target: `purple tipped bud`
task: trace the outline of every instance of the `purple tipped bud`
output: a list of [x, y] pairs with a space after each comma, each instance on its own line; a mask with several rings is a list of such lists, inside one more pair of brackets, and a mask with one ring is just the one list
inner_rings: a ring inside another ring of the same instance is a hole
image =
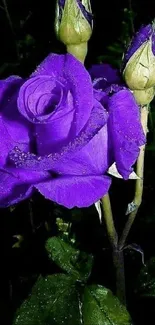
[[154, 23], [146, 26], [142, 26], [138, 32], [132, 40], [125, 55], [124, 56], [124, 60], [123, 64], [124, 68], [123, 73], [124, 78], [129, 88], [133, 90], [138, 90], [147, 89], [155, 85], [155, 27]]
[[57, 0], [56, 9], [56, 16], [55, 27], [56, 33], [59, 39], [66, 45], [71, 45], [75, 44], [76, 45], [88, 41], [92, 33], [93, 22], [93, 18], [92, 16], [90, 0]]

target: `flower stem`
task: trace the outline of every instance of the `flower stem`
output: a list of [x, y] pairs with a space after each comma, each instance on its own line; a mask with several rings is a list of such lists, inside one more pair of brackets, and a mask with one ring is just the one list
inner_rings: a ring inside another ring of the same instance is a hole
[[125, 278], [124, 261], [124, 255], [123, 250], [115, 249], [113, 251], [113, 263], [115, 270], [115, 275], [116, 291], [116, 295], [122, 304], [126, 305], [126, 295], [125, 282]]
[[115, 271], [115, 272], [116, 294], [120, 301], [124, 304], [126, 303], [125, 292], [125, 284], [124, 263], [124, 259], [123, 252], [122, 250], [118, 250], [117, 246], [118, 244], [118, 236], [115, 227], [112, 212], [109, 194], [106, 194], [102, 199], [102, 204], [103, 214], [107, 230], [108, 237], [112, 248], [112, 253], [113, 263]]
[[110, 242], [112, 247], [115, 248], [117, 247], [118, 237], [115, 227], [112, 212], [110, 200], [108, 192], [102, 199], [102, 204], [103, 214], [107, 230], [108, 236]]
[[[120, 250], [124, 247], [126, 240], [131, 228], [137, 214], [137, 213], [142, 201], [143, 190], [143, 186], [144, 166], [145, 146], [144, 144], [140, 149], [139, 157], [138, 157], [136, 169], [136, 173], [139, 178], [139, 179], [136, 180], [135, 189], [135, 195], [133, 201], [133, 202], [135, 206], [135, 210], [130, 213], [127, 221], [119, 241], [118, 246]], [[147, 104], [146, 106], [141, 107], [141, 122], [145, 135], [147, 132], [147, 125], [149, 108]]]
[[88, 43], [86, 42], [84, 43], [76, 44], [70, 45], [72, 44], [68, 45], [67, 46], [67, 52], [71, 54], [76, 57], [79, 61], [84, 64], [85, 59], [87, 54], [88, 48]]

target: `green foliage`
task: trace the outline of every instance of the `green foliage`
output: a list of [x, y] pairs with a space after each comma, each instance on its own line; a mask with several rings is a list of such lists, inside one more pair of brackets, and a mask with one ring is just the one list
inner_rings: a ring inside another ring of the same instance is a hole
[[83, 287], [74, 282], [75, 279], [67, 275], [61, 274], [49, 276], [44, 278], [40, 277], [37, 281], [33, 289], [31, 294], [25, 302], [21, 306], [17, 312], [13, 325], [80, 325], [130, 325], [130, 317], [126, 310], [112, 294], [109, 290], [101, 286], [95, 286], [97, 285]]
[[31, 294], [28, 298], [21, 306], [17, 312], [13, 325], [56, 325], [60, 324], [69, 325], [80, 325], [80, 321], [78, 297], [75, 284], [72, 278], [66, 275], [62, 274], [55, 275], [44, 277], [39, 277], [37, 281], [32, 290]]
[[87, 285], [83, 283], [87, 281], [90, 274], [92, 266], [92, 256], [80, 251], [59, 237], [53, 237], [48, 239], [45, 246], [48, 253], [49, 258], [53, 260], [60, 268], [68, 274], [58, 274], [45, 277], [40, 276], [33, 287], [32, 292], [29, 296], [23, 303], [16, 313], [13, 325], [73, 325], [130, 325], [130, 317], [124, 306], [121, 305], [119, 301], [111, 292], [111, 291], [99, 285]]
[[85, 281], [87, 280], [90, 274], [92, 268], [93, 258], [92, 256], [78, 250], [74, 247], [59, 237], [53, 237], [48, 239], [45, 246], [48, 253], [49, 258], [53, 260], [62, 270], [73, 276], [76, 280], [80, 280]]
[[111, 293], [111, 291], [99, 285], [90, 285], [92, 286], [87, 286], [84, 291], [83, 300], [82, 310], [83, 312], [84, 325], [127, 325], [131, 324], [130, 319], [130, 317], [124, 306], [120, 304], [119, 300]]

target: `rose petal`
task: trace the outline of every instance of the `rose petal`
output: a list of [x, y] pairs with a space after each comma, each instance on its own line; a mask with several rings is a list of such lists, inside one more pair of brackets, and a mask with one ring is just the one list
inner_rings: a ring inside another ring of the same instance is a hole
[[47, 156], [38, 157], [37, 155], [24, 153], [18, 148], [16, 148], [10, 152], [10, 159], [18, 166], [22, 166], [27, 169], [40, 170], [52, 170], [58, 167], [61, 161], [63, 163], [64, 159], [70, 160], [74, 157], [75, 153], [77, 153], [89, 143], [93, 137], [97, 135], [100, 130], [105, 124], [107, 120], [107, 114], [103, 108], [101, 104], [98, 103], [93, 109], [91, 113], [91, 116], [86, 126], [79, 135], [72, 141], [71, 141], [58, 152]]
[[0, 166], [5, 166], [3, 165], [7, 162], [6, 161], [9, 151], [13, 149], [15, 145], [15, 143], [12, 143], [11, 139], [3, 122], [1, 116], [0, 117], [0, 142], [1, 146], [0, 161]]
[[59, 174], [76, 175], [100, 175], [105, 173], [105, 172], [108, 168], [109, 163], [108, 162], [108, 141], [107, 124], [105, 124], [102, 128], [92, 139], [89, 143], [80, 150], [79, 150], [73, 154], [70, 158], [68, 154], [68, 156], [58, 162], [53, 170]]
[[118, 70], [111, 67], [111, 65], [107, 64], [96, 64], [98, 65], [93, 65], [89, 70], [92, 80], [96, 80], [95, 83], [95, 89], [102, 89], [102, 90], [109, 86], [112, 83], [117, 83], [117, 84], [121, 82], [121, 79]]
[[93, 139], [85, 146], [79, 151], [70, 157], [69, 156], [65, 158], [65, 157], [60, 160], [53, 166], [52, 171], [60, 175], [95, 175], [100, 175], [105, 173], [108, 168], [108, 153], [107, 146], [108, 142], [107, 131], [107, 125], [105, 125]]
[[52, 121], [51, 119], [51, 123], [40, 124], [36, 124], [35, 127], [35, 132], [37, 147], [37, 151], [38, 155], [46, 155], [55, 152], [59, 152], [63, 146], [67, 145], [67, 141], [68, 143], [72, 138], [71, 136], [69, 140], [69, 136], [71, 128], [74, 115], [74, 111], [72, 107], [72, 102], [66, 101], [62, 107], [61, 105], [61, 111], [54, 115]]
[[50, 76], [56, 78], [63, 77], [63, 70], [65, 66], [66, 56], [67, 55], [59, 55], [54, 53], [50, 53], [37, 67], [36, 70], [32, 73], [30, 77], [35, 77], [43, 75]]
[[37, 182], [44, 181], [50, 178], [50, 174], [42, 172], [36, 173], [38, 172], [30, 171], [30, 172], [18, 169], [19, 170], [12, 168], [8, 169], [0, 169], [0, 207], [6, 207], [19, 202], [31, 196], [34, 190], [33, 185], [37, 183]]
[[[18, 110], [25, 118], [34, 123], [48, 122], [50, 118], [50, 121], [54, 114], [55, 107], [59, 106], [59, 102], [61, 98], [61, 87], [59, 83], [52, 77], [48, 76], [40, 76], [34, 77], [29, 79], [24, 83], [20, 89], [17, 104], [18, 102]], [[58, 94], [55, 94], [57, 90]]]
[[54, 77], [59, 80], [62, 78], [68, 83], [68, 88], [72, 95], [74, 108], [76, 113], [74, 117], [74, 131], [76, 135], [80, 132], [89, 119], [90, 115], [93, 105], [93, 89], [91, 79], [89, 74], [83, 65], [75, 57], [70, 54], [62, 55], [50, 54], [38, 67], [32, 76], [49, 75]]
[[37, 152], [39, 155], [43, 155], [58, 151], [65, 145], [71, 128], [74, 115], [73, 99], [71, 93], [66, 88], [62, 85], [56, 80], [52, 77], [48, 76], [37, 76], [30, 79], [24, 83], [20, 90], [18, 100], [18, 106], [20, 113], [34, 124], [34, 134], [37, 148]]
[[127, 90], [122, 90], [112, 96], [109, 100], [109, 121], [108, 119], [109, 127], [109, 137], [111, 138], [114, 155], [114, 161], [116, 161], [116, 165], [119, 173], [123, 176], [124, 179], [128, 179], [129, 176], [132, 171], [132, 166], [135, 162], [138, 156], [139, 152], [139, 147], [144, 144], [146, 140], [142, 128], [140, 121], [140, 117], [139, 108], [131, 92]]
[[17, 109], [17, 95], [20, 86], [23, 82], [21, 78], [12, 76], [5, 80], [0, 80], [0, 135], [1, 151], [2, 155], [0, 155], [0, 161], [1, 167], [5, 163], [9, 150], [15, 146], [20, 144], [21, 150], [29, 150], [29, 145], [30, 139], [29, 141], [30, 125], [23, 118], [19, 113]]
[[79, 208], [83, 207], [87, 207], [91, 205], [97, 201], [108, 192], [111, 182], [110, 178], [106, 176], [65, 176], [63, 177], [57, 178], [48, 182], [41, 183], [36, 185], [35, 188], [46, 198], [64, 206], [68, 208], [79, 207]]
[[[121, 179], [123, 178], [119, 173], [116, 166], [116, 165], [115, 161], [109, 168], [107, 172], [108, 174], [113, 176], [117, 178], [121, 178]], [[129, 175], [129, 179], [135, 179], [133, 180], [137, 179], [140, 179], [134, 171]]]

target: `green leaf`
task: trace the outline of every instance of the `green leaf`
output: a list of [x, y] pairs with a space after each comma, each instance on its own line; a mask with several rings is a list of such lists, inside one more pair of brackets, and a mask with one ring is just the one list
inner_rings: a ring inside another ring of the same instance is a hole
[[148, 297], [155, 298], [155, 257], [152, 257], [142, 269], [139, 276], [137, 283], [137, 287], [136, 290], [139, 295], [143, 297]]
[[79, 301], [78, 292], [72, 278], [66, 275], [62, 274], [58, 274], [56, 275], [48, 276], [44, 278], [42, 277], [39, 278], [34, 286], [31, 294], [27, 300], [23, 303], [17, 312], [13, 325], [77, 325], [81, 325], [81, 317], [79, 307]]
[[84, 291], [82, 308], [84, 323], [84, 325], [130, 325], [131, 321], [130, 316], [124, 306], [120, 304], [119, 300], [111, 293], [111, 291], [102, 286], [98, 285], [90, 285], [92, 286], [87, 286]]
[[91, 272], [92, 267], [93, 259], [92, 255], [89, 255], [84, 252], [82, 252], [78, 250], [68, 243], [67, 243], [62, 239], [58, 237], [53, 237], [48, 239], [45, 246], [48, 253], [49, 258], [53, 260], [61, 269], [65, 271], [69, 274], [75, 277], [76, 280], [86, 281], [88, 278]]
[[125, 308], [125, 307], [120, 304], [117, 298], [112, 295], [111, 291], [101, 286], [93, 285], [85, 287], [74, 282], [74, 278], [64, 274], [58, 274], [56, 275], [48, 276], [44, 278], [40, 276], [33, 288], [31, 294], [25, 302], [21, 306], [17, 312], [14, 320], [13, 325], [130, 325], [130, 317]]

